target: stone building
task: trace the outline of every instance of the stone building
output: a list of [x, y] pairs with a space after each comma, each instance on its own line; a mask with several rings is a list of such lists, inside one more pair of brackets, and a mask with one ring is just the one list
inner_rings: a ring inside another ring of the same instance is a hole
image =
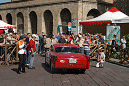
[[[113, 6], [113, 0], [12, 0], [11, 2], [5, 3], [0, 4], [0, 19], [10, 24], [16, 25], [17, 27], [17, 33], [28, 33], [26, 32], [35, 33], [39, 33], [44, 32], [48, 34], [57, 34], [57, 29], [58, 25], [66, 25], [73, 19], [77, 21], [78, 22], [79, 20], [83, 20], [96, 17], [103, 13], [109, 9]], [[67, 33], [67, 28], [65, 27], [63, 27], [59, 29], [62, 32]]]
[[[129, 7], [128, 3], [129, 5], [129, 0], [114, 0], [113, 6], [114, 5], [116, 7], [122, 12], [129, 16]], [[119, 24], [120, 27], [121, 25], [121, 37], [125, 35], [129, 34], [129, 29], [128, 31], [129, 25], [128, 23], [124, 24]]]
[[129, 0], [114, 0], [114, 6], [116, 7], [121, 11], [129, 16], [129, 7], [128, 3], [129, 5]]

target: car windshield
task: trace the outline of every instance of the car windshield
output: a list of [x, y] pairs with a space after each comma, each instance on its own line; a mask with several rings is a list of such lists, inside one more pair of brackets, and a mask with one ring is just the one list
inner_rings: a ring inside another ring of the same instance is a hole
[[80, 48], [76, 47], [56, 47], [55, 50], [56, 53], [80, 53]]

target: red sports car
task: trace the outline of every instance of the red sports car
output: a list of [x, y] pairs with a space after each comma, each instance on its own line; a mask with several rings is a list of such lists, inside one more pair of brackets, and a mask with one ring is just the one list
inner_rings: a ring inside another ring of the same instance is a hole
[[80, 48], [78, 46], [71, 44], [55, 44], [51, 50], [46, 53], [45, 62], [45, 64], [50, 66], [51, 72], [54, 72], [55, 69], [80, 69], [78, 70], [82, 73], [85, 73], [85, 70], [88, 69], [89, 69], [90, 62], [88, 57], [84, 54], [83, 55], [80, 51]]

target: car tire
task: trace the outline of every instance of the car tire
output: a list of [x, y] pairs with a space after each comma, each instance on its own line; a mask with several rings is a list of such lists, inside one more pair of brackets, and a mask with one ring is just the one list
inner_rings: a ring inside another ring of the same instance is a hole
[[50, 66], [50, 70], [53, 75], [55, 71], [55, 69], [53, 66], [53, 63], [51, 61]]
[[85, 73], [86, 69], [80, 69], [80, 73], [83, 74]]

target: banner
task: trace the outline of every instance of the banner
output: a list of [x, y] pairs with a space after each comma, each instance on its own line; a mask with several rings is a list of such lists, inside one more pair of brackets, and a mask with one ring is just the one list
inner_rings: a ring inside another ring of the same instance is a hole
[[74, 33], [74, 35], [77, 35], [77, 30], [76, 26], [75, 26], [71, 28], [71, 33]]
[[120, 42], [120, 26], [108, 26], [107, 25], [106, 34], [107, 43], [111, 43], [109, 42], [113, 39], [113, 35], [116, 35], [116, 42], [117, 40], [119, 44]]

